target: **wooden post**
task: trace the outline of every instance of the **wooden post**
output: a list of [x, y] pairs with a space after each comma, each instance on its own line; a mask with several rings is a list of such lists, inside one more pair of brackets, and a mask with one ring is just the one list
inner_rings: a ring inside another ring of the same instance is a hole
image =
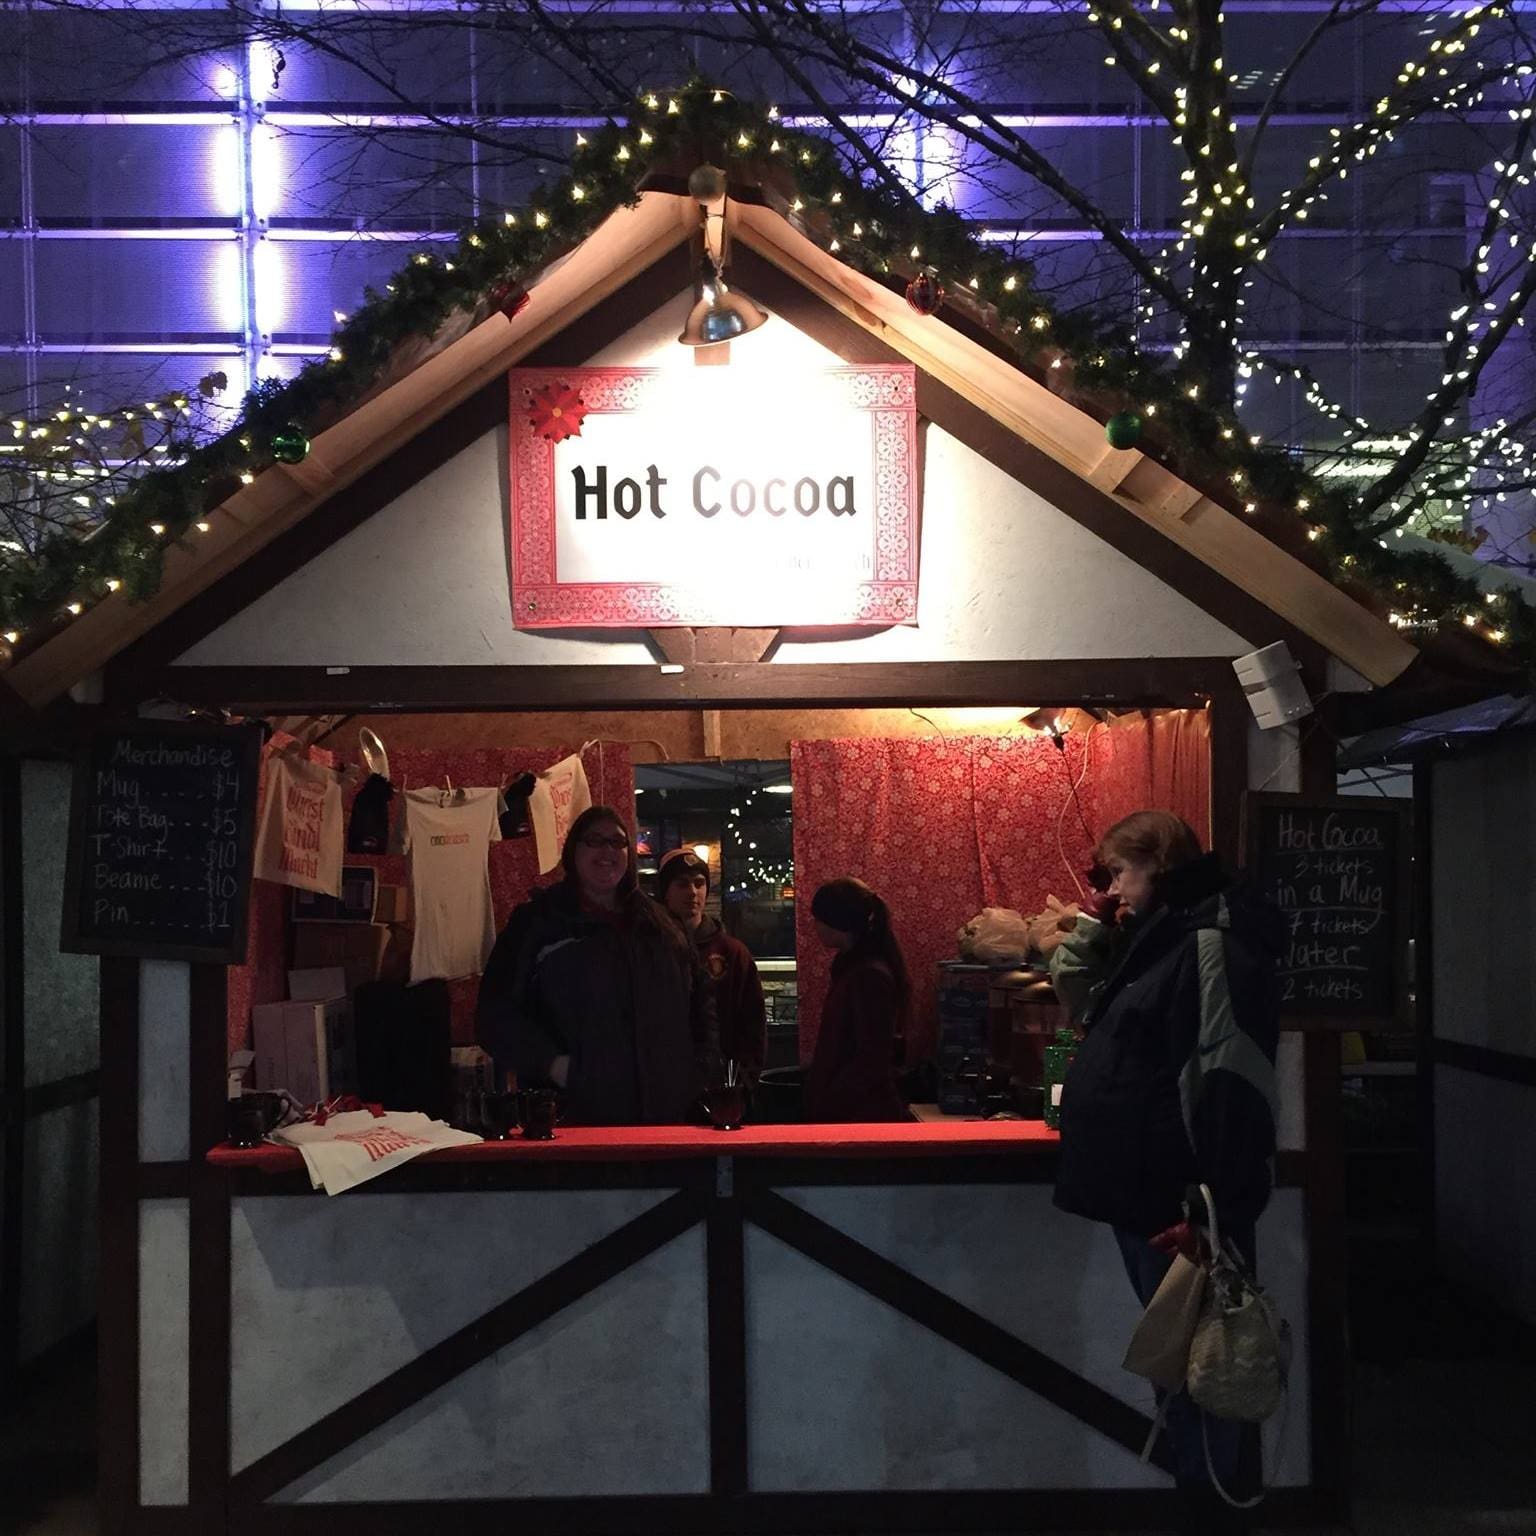
[[[1347, 1510], [1350, 1484], [1351, 1372], [1347, 1312], [1347, 1263], [1343, 1112], [1341, 1080], [1341, 1033], [1335, 1029], [1319, 1029], [1303, 1034], [1307, 1176], [1308, 1311], [1310, 1328], [1312, 1478], [1315, 1489], [1342, 1512]], [[1301, 791], [1310, 796], [1336, 793], [1335, 751], [1332, 739], [1320, 730], [1308, 731], [1304, 723], [1301, 747]]]
[[189, 1235], [190, 1249], [189, 1328], [189, 1500], [197, 1530], [213, 1533], [226, 1529], [231, 1446], [229, 1390], [231, 1347], [230, 1208], [226, 1178], [206, 1161], [208, 1152], [226, 1139], [227, 1007], [227, 969], [222, 964], [196, 963], [191, 966], [189, 1020]]
[[140, 962], [136, 959], [110, 956], [101, 958], [99, 993], [101, 1092], [100, 1101], [100, 1267], [103, 1278], [99, 1302], [98, 1506], [104, 1536], [119, 1536], [128, 1531], [140, 1501], [139, 1170], [139, 1090]]

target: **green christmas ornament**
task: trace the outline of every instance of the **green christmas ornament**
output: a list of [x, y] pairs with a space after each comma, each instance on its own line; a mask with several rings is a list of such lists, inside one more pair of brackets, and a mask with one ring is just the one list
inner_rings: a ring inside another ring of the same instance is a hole
[[1127, 449], [1135, 447], [1141, 438], [1143, 425], [1140, 415], [1133, 411], [1122, 411], [1114, 415], [1106, 422], [1105, 431], [1106, 439], [1110, 446], [1117, 449]]
[[296, 423], [290, 423], [273, 435], [270, 442], [270, 450], [274, 459], [285, 464], [298, 464], [306, 458], [310, 451], [310, 440]]

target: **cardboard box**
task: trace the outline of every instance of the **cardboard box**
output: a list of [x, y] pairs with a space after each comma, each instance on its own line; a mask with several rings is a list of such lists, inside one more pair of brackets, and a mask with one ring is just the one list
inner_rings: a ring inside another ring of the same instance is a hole
[[292, 970], [288, 973], [289, 987], [289, 999], [296, 1001], [321, 1001], [349, 995], [344, 969], [340, 967], [319, 967], [321, 968]]
[[410, 925], [411, 919], [410, 889], [405, 885], [381, 885], [376, 890], [373, 920], [378, 923], [394, 925], [399, 924]]
[[228, 1058], [227, 1081], [228, 1097], [232, 1099], [238, 1097], [249, 1088], [253, 1087], [254, 1052], [242, 1049], [231, 1053]]
[[385, 920], [376, 914], [378, 883], [377, 870], [371, 866], [344, 865], [342, 869], [340, 897], [335, 897], [299, 888], [291, 890], [291, 912], [295, 921], [322, 921], [364, 923]]
[[390, 930], [386, 925], [319, 922], [295, 922], [294, 927], [294, 970], [341, 967], [345, 974], [346, 992], [350, 992], [363, 983], [379, 978], [390, 939]]
[[355, 1049], [351, 1003], [346, 997], [320, 1001], [292, 1001], [254, 1006], [252, 1012], [256, 1083], [263, 1090], [287, 1089], [302, 1105], [322, 1102], [338, 1094], [356, 1092]]
[[951, 982], [943, 982], [938, 991], [938, 1012], [941, 1019], [951, 1020], [984, 1020], [989, 1006], [989, 990], [985, 985], [977, 986], [956, 985]]

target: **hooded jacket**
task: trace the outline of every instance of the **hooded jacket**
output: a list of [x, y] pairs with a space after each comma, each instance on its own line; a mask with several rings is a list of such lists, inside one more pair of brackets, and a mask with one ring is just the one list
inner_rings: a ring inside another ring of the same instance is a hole
[[1078, 1021], [1087, 1033], [1065, 1078], [1061, 1106], [1061, 1157], [1054, 1201], [1061, 1208], [1147, 1237], [1179, 1221], [1184, 1191], [1190, 1183], [1209, 1183], [1221, 1221], [1233, 1227], [1250, 1226], [1268, 1202], [1275, 1137], [1276, 1092], [1274, 1067], [1279, 1021], [1278, 958], [1285, 927], [1279, 911], [1231, 881], [1211, 854], [1161, 876], [1152, 909], [1134, 921], [1118, 946], [1104, 927], [1079, 918], [1082, 934], [1052, 957], [1053, 976], [1114, 955], [1112, 967], [1088, 996]]
[[902, 1011], [898, 985], [889, 968], [879, 959], [843, 952], [835, 957], [815, 1047], [803, 1084], [806, 1120], [833, 1122], [903, 1122], [912, 1118], [897, 1089], [896, 1074]]
[[631, 893], [617, 917], [585, 910], [573, 881], [538, 890], [512, 913], [487, 962], [477, 1004], [476, 1038], [495, 1058], [499, 1074], [514, 1070], [523, 1086], [547, 1083], [555, 1056], [571, 1057], [563, 1110], [567, 1122], [592, 1125], [685, 1123], [698, 1096], [712, 1079], [715, 1050], [713, 1018], [705, 987], [697, 984], [693, 955], [670, 919], [642, 892]]
[[705, 914], [691, 935], [701, 968], [712, 995], [721, 1059], [734, 1062], [738, 1072], [749, 1083], [755, 1082], [763, 1068], [766, 1051], [766, 1015], [762, 988], [755, 961], [744, 943], [727, 934], [718, 920]]

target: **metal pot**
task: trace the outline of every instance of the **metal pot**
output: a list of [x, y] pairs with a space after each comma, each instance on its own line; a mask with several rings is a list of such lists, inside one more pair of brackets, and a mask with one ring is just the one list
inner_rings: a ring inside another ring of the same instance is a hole
[[789, 1124], [803, 1122], [804, 1116], [802, 1088], [804, 1068], [797, 1066], [766, 1069], [759, 1077], [753, 1093], [751, 1119], [755, 1124]]

